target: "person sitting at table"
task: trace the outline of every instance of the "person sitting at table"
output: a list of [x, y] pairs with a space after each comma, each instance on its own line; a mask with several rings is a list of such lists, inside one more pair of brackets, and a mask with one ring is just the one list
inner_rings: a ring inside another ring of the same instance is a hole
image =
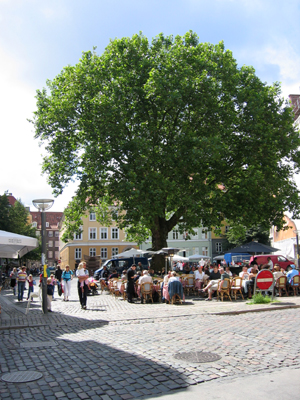
[[245, 282], [247, 292], [244, 293], [248, 293], [248, 298], [252, 298], [252, 294], [253, 290], [252, 289], [254, 286], [255, 278], [258, 272], [256, 268], [255, 267], [251, 268], [251, 271], [250, 271], [248, 280], [246, 281]]
[[206, 300], [207, 301], [211, 301], [212, 299], [212, 293], [218, 289], [218, 285], [220, 280], [225, 280], [223, 279], [228, 278], [229, 280], [229, 275], [226, 273], [225, 273], [223, 268], [221, 267], [219, 271], [218, 268], [215, 264], [213, 272], [210, 275], [210, 280], [208, 284], [202, 291], [202, 292], [206, 292], [207, 291], [209, 296], [208, 297]]
[[144, 283], [153, 283], [152, 278], [149, 274], [147, 270], [144, 270], [143, 272], [143, 276], [140, 276], [138, 280], [138, 284], [139, 286], [137, 291], [138, 293], [138, 297], [140, 297], [141, 301], [141, 305], [143, 302], [143, 297], [141, 293], [141, 285]]
[[115, 271], [114, 269], [113, 273], [109, 276], [109, 279], [118, 278], [119, 276], [116, 269]]
[[230, 272], [230, 267], [228, 266], [225, 267], [225, 271], [229, 276], [231, 279], [232, 277], [233, 276], [231, 270]]
[[291, 264], [291, 268], [287, 274], [286, 276], [287, 278], [287, 287], [288, 291], [291, 284], [292, 280], [294, 276], [299, 275], [299, 271], [297, 270], [295, 265], [293, 264]]
[[167, 275], [164, 276], [164, 284], [168, 284], [168, 282], [171, 276], [172, 271], [170, 270], [169, 270]]
[[195, 274], [196, 270], [195, 266], [193, 265], [189, 273], [190, 274]]
[[176, 272], [174, 271], [171, 272], [171, 277], [169, 278], [168, 283], [175, 281], [180, 281], [179, 277], [178, 277]]
[[137, 271], [136, 274], [133, 279], [134, 279], [134, 283], [135, 283], [139, 280], [142, 275], [141, 271]]
[[122, 271], [121, 278], [122, 280], [126, 280], [127, 278], [127, 270], [126, 269]]
[[280, 269], [280, 268], [279, 264], [275, 264], [274, 266], [274, 270], [273, 274], [276, 282], [278, 278], [282, 276], [284, 276], [284, 274]]
[[206, 276], [204, 272], [203, 271], [203, 267], [199, 265], [198, 270], [194, 271], [195, 279], [195, 288], [197, 289], [201, 289]]

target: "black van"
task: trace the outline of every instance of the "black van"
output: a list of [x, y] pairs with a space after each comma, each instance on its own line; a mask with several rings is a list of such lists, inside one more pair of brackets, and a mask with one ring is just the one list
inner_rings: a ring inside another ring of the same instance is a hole
[[123, 258], [109, 259], [102, 265], [100, 269], [96, 270], [94, 274], [94, 278], [95, 280], [99, 280], [100, 274], [104, 266], [106, 266], [110, 274], [116, 269], [119, 276], [125, 268], [126, 270], [130, 268], [133, 263], [137, 266], [137, 271], [139, 270], [138, 263], [140, 262], [142, 265], [142, 270], [147, 269], [148, 271], [148, 259], [145, 257], [135, 257], [133, 260], [133, 256], [129, 258]]

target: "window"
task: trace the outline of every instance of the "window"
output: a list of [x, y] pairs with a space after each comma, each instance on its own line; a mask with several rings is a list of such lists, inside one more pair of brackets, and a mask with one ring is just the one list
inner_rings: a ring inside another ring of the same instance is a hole
[[107, 248], [101, 248], [101, 259], [107, 259]]
[[108, 239], [108, 228], [100, 228], [100, 238], [103, 239]]
[[198, 254], [199, 254], [199, 248], [198, 247], [194, 247], [192, 248], [193, 254], [193, 255]]
[[75, 259], [78, 260], [76, 259], [81, 259], [82, 257], [82, 249], [80, 248], [75, 248]]
[[96, 248], [90, 248], [89, 251], [89, 256], [91, 257], [95, 257], [96, 255]]
[[37, 222], [33, 222], [32, 224], [33, 225], [31, 226], [36, 228], [37, 226]]
[[96, 216], [95, 212], [91, 212], [90, 215], [90, 221], [96, 221]]
[[50, 227], [49, 226], [49, 222], [46, 222], [46, 228]]
[[111, 231], [111, 238], [114, 239], [119, 239], [119, 229], [117, 228], [112, 228]]
[[118, 247], [112, 247], [112, 257], [117, 255], [118, 253]]
[[97, 239], [97, 228], [89, 228], [89, 239], [93, 239], [91, 240]]
[[41, 232], [40, 231], [36, 231], [36, 236], [40, 236], [41, 234]]
[[222, 243], [220, 242], [216, 242], [216, 252], [218, 253], [222, 252]]
[[226, 224], [225, 229], [225, 233], [228, 233], [230, 229], [230, 226], [227, 226]]
[[55, 237], [59, 237], [59, 231], [55, 231]]
[[48, 237], [53, 237], [53, 231], [48, 231]]
[[178, 240], [179, 236], [179, 231], [177, 230], [173, 230], [172, 232], [172, 236], [173, 240]]
[[83, 231], [82, 233], [82, 227], [80, 227], [81, 232], [75, 233], [74, 236], [74, 240], [82, 240], [82, 235]]
[[48, 248], [53, 247], [53, 241], [51, 240], [52, 241], [48, 241]]
[[48, 259], [54, 258], [53, 257], [53, 251], [48, 251]]
[[59, 248], [59, 241], [55, 241], [55, 247], [58, 248]]
[[59, 257], [59, 251], [55, 251], [55, 259], [57, 259], [58, 261]]
[[202, 255], [208, 256], [208, 247], [202, 247]]

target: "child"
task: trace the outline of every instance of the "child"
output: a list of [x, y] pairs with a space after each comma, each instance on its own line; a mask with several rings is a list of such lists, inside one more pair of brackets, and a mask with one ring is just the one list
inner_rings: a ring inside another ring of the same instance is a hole
[[53, 287], [52, 280], [53, 279], [49, 278], [47, 280], [47, 304], [48, 312], [52, 312], [51, 307], [53, 292]]
[[[30, 293], [33, 293], [34, 289], [33, 284], [33, 278], [32, 274], [30, 274], [27, 279], [29, 286], [28, 290], [28, 294], [27, 301], [30, 297]], [[33, 302], [33, 299], [32, 300]]]
[[50, 277], [52, 282], [53, 288], [53, 294], [52, 299], [54, 299], [54, 296], [55, 286], [57, 283], [56, 278], [55, 280], [54, 274], [51, 274]]
[[[78, 277], [82, 276], [86, 276], [86, 274], [84, 268], [84, 263], [80, 263], [77, 270], [77, 275]], [[80, 285], [80, 286], [82, 290], [83, 293], [84, 291], [84, 282], [87, 285], [89, 290], [91, 289], [90, 287], [90, 283], [88, 279], [85, 279], [87, 280], [81, 282]]]

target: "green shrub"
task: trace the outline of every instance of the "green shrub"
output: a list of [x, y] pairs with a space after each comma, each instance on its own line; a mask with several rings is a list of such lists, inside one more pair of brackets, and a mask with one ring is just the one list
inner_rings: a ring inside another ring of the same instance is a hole
[[269, 296], [265, 296], [261, 293], [258, 293], [254, 295], [248, 304], [267, 304], [271, 302], [272, 302], [272, 300]]

